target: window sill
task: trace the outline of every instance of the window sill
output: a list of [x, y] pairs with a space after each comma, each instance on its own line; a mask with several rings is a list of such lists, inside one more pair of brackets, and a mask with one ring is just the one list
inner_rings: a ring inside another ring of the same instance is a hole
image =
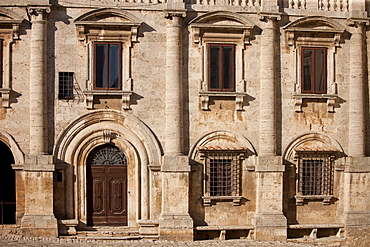
[[2, 106], [5, 108], [10, 108], [10, 97], [11, 89], [9, 88], [0, 88], [0, 91], [2, 99]]
[[334, 109], [338, 96], [333, 94], [297, 94], [292, 97], [294, 100], [295, 98], [295, 102], [294, 104], [296, 113], [297, 112], [302, 112], [302, 109], [303, 99], [326, 99], [327, 101], [327, 111], [330, 113], [334, 113]]
[[212, 205], [212, 201], [231, 201], [233, 202], [233, 206], [240, 206], [241, 201], [242, 197], [243, 196], [204, 196], [202, 197], [203, 201], [203, 206], [210, 206]]
[[131, 96], [133, 92], [132, 91], [112, 90], [86, 90], [88, 91], [83, 91], [83, 95], [84, 94], [86, 99], [86, 103], [87, 109], [94, 109], [93, 104], [95, 94], [96, 95], [100, 95], [117, 96], [122, 96], [122, 110], [129, 110], [130, 108], [130, 102]]
[[246, 95], [246, 93], [237, 92], [217, 91], [200, 91], [199, 94], [201, 100], [201, 104], [202, 110], [206, 111], [210, 110], [209, 107], [209, 101], [210, 97], [233, 97], [235, 98], [236, 108], [237, 111], [242, 111], [243, 109], [244, 99]]
[[296, 201], [296, 205], [299, 206], [303, 206], [304, 202], [304, 200], [321, 200], [323, 201], [323, 205], [330, 205], [330, 202], [333, 197], [334, 199], [334, 196], [332, 195], [295, 195]]

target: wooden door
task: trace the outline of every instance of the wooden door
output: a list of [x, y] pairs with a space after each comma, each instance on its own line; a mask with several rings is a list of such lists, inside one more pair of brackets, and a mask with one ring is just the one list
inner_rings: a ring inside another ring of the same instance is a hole
[[[107, 155], [106, 149], [100, 147], [100, 152], [92, 152], [92, 154], [95, 158], [95, 162], [88, 162], [87, 167], [87, 220], [88, 225], [119, 225], [123, 226], [127, 225], [127, 170], [126, 159], [112, 162], [111, 158], [102, 162], [96, 159], [96, 155], [102, 155], [102, 149], [105, 153], [104, 158], [107, 159]], [[108, 146], [108, 148], [115, 152], [122, 152], [114, 147]], [[124, 157], [123, 152], [118, 156]]]

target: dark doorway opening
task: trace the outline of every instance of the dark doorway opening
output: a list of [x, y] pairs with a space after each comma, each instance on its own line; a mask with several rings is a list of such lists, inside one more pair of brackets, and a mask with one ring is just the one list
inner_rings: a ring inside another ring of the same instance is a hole
[[15, 179], [15, 171], [13, 170], [11, 165], [14, 164], [14, 158], [11, 151], [7, 145], [0, 141], [0, 189], [1, 187], [0, 194], [0, 224], [16, 224], [16, 200]]

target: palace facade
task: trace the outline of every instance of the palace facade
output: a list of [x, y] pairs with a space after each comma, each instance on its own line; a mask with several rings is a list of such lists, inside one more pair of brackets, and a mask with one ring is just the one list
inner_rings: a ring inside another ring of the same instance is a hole
[[352, 239], [370, 234], [370, 169], [369, 88], [370, 34], [368, 13], [370, 1], [363, 0], [57, 0], [0, 0], [0, 94], [0, 181], [2, 188], [0, 195], [1, 218], [0, 233], [14, 233], [30, 236], [56, 237], [62, 235], [96, 236], [100, 235], [175, 240], [249, 238], [259, 240], [282, 240], [307, 237], [312, 238], [332, 237]]

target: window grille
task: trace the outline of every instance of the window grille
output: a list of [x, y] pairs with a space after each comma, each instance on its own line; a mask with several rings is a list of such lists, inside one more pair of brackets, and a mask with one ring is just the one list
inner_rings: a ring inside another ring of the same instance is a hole
[[73, 85], [74, 79], [73, 81], [74, 75], [74, 73], [72, 72], [59, 72], [59, 99], [73, 99]]
[[299, 174], [299, 193], [302, 195], [332, 195], [332, 181], [333, 177], [332, 164], [332, 156], [327, 154], [321, 154], [314, 153], [310, 154], [304, 154], [300, 155]]
[[240, 160], [239, 153], [229, 152], [212, 152], [207, 155], [205, 170], [206, 180], [205, 196], [239, 196], [240, 164]]

